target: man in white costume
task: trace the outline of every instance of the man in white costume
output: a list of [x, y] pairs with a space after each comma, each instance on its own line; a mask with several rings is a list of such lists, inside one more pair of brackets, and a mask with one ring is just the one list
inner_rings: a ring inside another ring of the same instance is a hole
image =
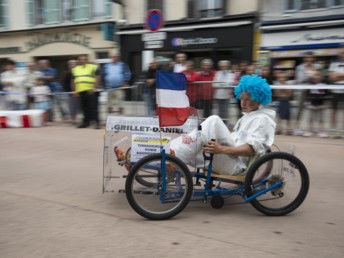
[[[230, 132], [219, 116], [209, 116], [201, 125], [201, 131], [196, 130], [185, 136], [181, 136], [175, 139], [171, 143], [171, 148], [175, 153], [175, 155], [187, 164], [197, 167], [203, 167], [204, 163], [202, 151], [209, 153], [214, 153], [213, 168], [217, 173], [235, 175], [244, 171], [247, 167], [250, 157], [256, 154], [263, 154], [274, 142], [275, 129], [276, 125], [274, 120], [275, 116], [275, 111], [264, 108], [260, 108], [260, 104], [264, 106], [271, 102], [271, 89], [266, 80], [255, 75], [248, 76], [243, 76], [235, 90], [235, 94], [236, 98], [240, 99], [242, 110], [244, 114], [242, 118], [236, 123], [233, 132]], [[215, 141], [210, 140], [215, 138]]]

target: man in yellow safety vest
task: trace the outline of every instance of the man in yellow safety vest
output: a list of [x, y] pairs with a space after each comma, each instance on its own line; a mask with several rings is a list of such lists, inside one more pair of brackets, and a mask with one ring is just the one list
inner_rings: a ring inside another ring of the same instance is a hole
[[98, 92], [95, 91], [99, 85], [100, 79], [100, 70], [98, 66], [94, 64], [88, 63], [88, 55], [80, 55], [78, 59], [79, 64], [72, 69], [72, 74], [73, 78], [72, 83], [72, 89], [75, 93], [75, 96], [79, 96], [81, 101], [81, 105], [83, 113], [83, 123], [77, 128], [85, 128], [89, 126], [92, 119], [96, 124], [96, 128], [99, 128], [98, 109]]

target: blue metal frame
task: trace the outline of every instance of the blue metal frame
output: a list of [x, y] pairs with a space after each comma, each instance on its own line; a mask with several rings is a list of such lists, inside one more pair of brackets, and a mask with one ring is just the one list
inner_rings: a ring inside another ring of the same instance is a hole
[[[230, 181], [239, 187], [235, 188], [229, 189], [221, 187], [222, 180], [215, 180], [218, 181], [217, 186], [213, 186], [217, 189], [212, 189], [213, 180], [211, 176], [212, 172], [212, 163], [210, 160], [208, 167], [208, 171], [206, 176], [204, 173], [198, 172], [191, 172], [193, 177], [198, 178], [206, 179], [204, 189], [193, 189], [193, 197], [190, 201], [206, 201], [208, 197], [212, 197], [216, 195], [225, 196], [230, 196], [239, 195], [246, 201], [244, 202], [249, 202], [254, 199], [274, 189], [282, 186], [284, 182], [279, 182], [267, 188], [265, 186], [266, 180], [262, 179], [255, 183], [254, 188], [258, 188], [262, 185], [261, 189], [253, 193], [253, 195], [249, 197], [245, 196], [245, 191], [243, 182]], [[175, 197], [180, 198], [184, 193], [181, 183], [180, 174], [177, 174], [176, 182], [180, 186], [178, 191], [168, 192], [167, 196], [166, 181], [167, 172], [166, 169], [166, 153], [162, 146], [161, 151], [162, 158], [160, 167], [156, 166], [148, 166], [151, 168], [155, 168], [161, 171], [162, 175], [162, 179], [160, 191], [160, 199], [161, 203], [175, 202]]]

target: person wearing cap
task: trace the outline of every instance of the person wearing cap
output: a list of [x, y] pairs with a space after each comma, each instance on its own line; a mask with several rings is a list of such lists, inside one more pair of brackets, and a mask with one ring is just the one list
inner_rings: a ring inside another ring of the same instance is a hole
[[[213, 161], [213, 168], [216, 173], [235, 175], [244, 171], [247, 167], [250, 158], [256, 154], [262, 154], [273, 145], [276, 125], [275, 120], [275, 111], [263, 107], [271, 102], [271, 89], [266, 80], [256, 75], [246, 75], [241, 78], [240, 82], [235, 89], [235, 95], [240, 101], [244, 116], [236, 123], [232, 132], [227, 127], [219, 116], [214, 115], [207, 118], [201, 125], [201, 130], [194, 130], [190, 134], [179, 137], [171, 141], [171, 148], [177, 157], [187, 164], [193, 166], [198, 167], [204, 165], [202, 151], [215, 154]], [[189, 140], [185, 141], [186, 136]]]

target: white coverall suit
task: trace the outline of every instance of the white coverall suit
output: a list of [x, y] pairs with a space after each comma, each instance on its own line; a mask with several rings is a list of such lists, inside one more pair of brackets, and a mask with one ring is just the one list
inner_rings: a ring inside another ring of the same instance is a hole
[[[206, 145], [211, 139], [215, 139], [220, 144], [226, 146], [241, 146], [248, 144], [252, 146], [256, 154], [262, 154], [273, 144], [276, 124], [274, 120], [275, 116], [275, 111], [263, 108], [245, 114], [237, 123], [231, 133], [219, 116], [209, 116], [201, 125], [202, 131], [195, 130], [188, 134], [179, 137], [171, 141], [171, 149], [173, 149], [177, 157], [187, 164], [196, 167], [204, 167], [204, 161], [201, 148]], [[223, 154], [215, 154], [213, 161], [213, 171], [223, 174], [235, 175], [240, 173], [247, 168], [249, 157], [241, 157]]]

